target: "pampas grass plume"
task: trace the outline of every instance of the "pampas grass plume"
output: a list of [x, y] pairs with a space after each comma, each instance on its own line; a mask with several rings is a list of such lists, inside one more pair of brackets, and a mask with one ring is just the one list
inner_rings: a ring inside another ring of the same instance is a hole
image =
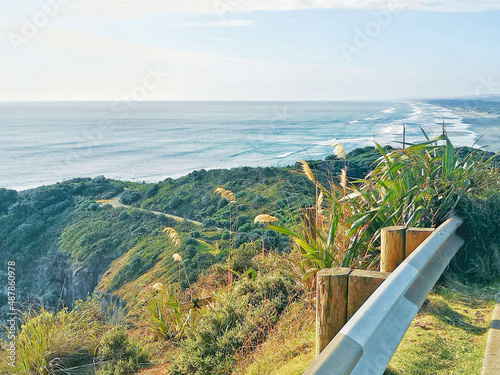
[[259, 214], [261, 215], [257, 215], [254, 220], [254, 224], [260, 223], [264, 223], [266, 224], [270, 222], [274, 222], [279, 221], [279, 219], [273, 216], [266, 214]]
[[312, 172], [307, 162], [303, 160], [299, 160], [299, 161], [301, 164], [302, 170], [302, 174], [310, 180], [310, 181], [315, 182], [315, 180]]

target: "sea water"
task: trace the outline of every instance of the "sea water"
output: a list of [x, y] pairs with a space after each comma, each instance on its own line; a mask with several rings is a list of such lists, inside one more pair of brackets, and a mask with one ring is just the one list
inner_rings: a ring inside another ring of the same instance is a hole
[[[22, 190], [78, 177], [94, 177], [100, 175], [123, 180], [157, 182], [168, 177], [179, 177], [197, 169], [229, 168], [240, 166], [282, 166], [292, 164], [299, 159], [320, 159], [332, 153], [331, 143], [341, 143], [347, 151], [359, 147], [380, 144], [399, 145], [403, 138], [403, 123], [406, 128], [406, 142], [412, 142], [424, 139], [421, 128], [433, 137], [442, 132], [442, 123], [456, 145], [472, 145], [480, 135], [472, 122], [465, 122], [466, 110], [456, 103], [388, 101], [384, 102], [138, 102], [134, 103], [88, 102], [0, 102], [0, 187]], [[490, 140], [495, 148], [500, 142], [499, 136]]]

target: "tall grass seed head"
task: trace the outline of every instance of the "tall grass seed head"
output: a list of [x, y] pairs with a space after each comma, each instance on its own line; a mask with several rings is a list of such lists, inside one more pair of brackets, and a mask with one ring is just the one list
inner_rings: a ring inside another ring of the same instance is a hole
[[261, 215], [257, 215], [254, 220], [254, 224], [261, 223], [267, 224], [267, 223], [279, 221], [279, 219], [273, 216], [266, 214], [259, 214]]

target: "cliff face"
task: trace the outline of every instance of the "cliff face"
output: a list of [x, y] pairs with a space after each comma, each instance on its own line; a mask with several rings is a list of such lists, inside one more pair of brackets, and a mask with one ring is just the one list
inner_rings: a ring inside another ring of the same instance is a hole
[[62, 252], [57, 252], [49, 254], [41, 259], [34, 274], [34, 279], [28, 282], [30, 292], [42, 298], [42, 301], [52, 307], [62, 305], [72, 307], [74, 301], [80, 299], [84, 299], [93, 292], [107, 266], [95, 259], [90, 263], [84, 266], [76, 264], [72, 264], [70, 257]]
[[[84, 299], [93, 292], [101, 277], [107, 268], [107, 265], [95, 259], [84, 266], [72, 263], [70, 258], [67, 254], [57, 251], [46, 255], [32, 261], [28, 268], [22, 265], [16, 266], [16, 300], [21, 303], [29, 302], [49, 308], [61, 307], [66, 306], [72, 308], [74, 300]], [[9, 305], [7, 303], [7, 291], [5, 287], [0, 292], [0, 301], [2, 301], [0, 311], [3, 315], [8, 312]], [[2, 272], [2, 279], [7, 280], [6, 272]]]
[[[74, 300], [84, 298], [93, 291], [110, 262], [90, 256], [86, 262], [77, 262], [70, 252], [62, 250], [61, 236], [69, 225], [76, 221], [85, 212], [93, 213], [97, 205], [93, 200], [97, 197], [107, 197], [114, 196], [123, 189], [122, 183], [100, 178], [94, 179], [77, 179], [54, 185], [21, 192], [0, 188], [0, 259], [4, 260], [0, 272], [1, 284], [7, 286], [7, 262], [15, 262], [15, 298], [20, 303], [17, 307], [23, 309], [25, 302], [32, 302], [47, 308], [73, 305]], [[4, 313], [8, 311], [8, 290], [3, 286], [0, 290], [0, 312]], [[75, 236], [65, 244], [67, 248], [75, 248], [80, 240], [79, 236]]]

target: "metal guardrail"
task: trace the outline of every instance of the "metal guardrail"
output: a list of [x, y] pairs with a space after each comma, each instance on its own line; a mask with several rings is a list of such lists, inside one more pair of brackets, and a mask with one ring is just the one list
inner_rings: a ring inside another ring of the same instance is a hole
[[342, 375], [351, 374], [355, 375], [382, 374], [410, 324], [424, 301], [426, 296], [435, 284], [453, 257], [464, 242], [455, 232], [463, 221], [457, 217], [450, 218], [438, 228], [401, 264], [392, 273], [360, 308], [313, 362], [303, 375]]
[[483, 364], [481, 375], [496, 375], [500, 374], [500, 292], [496, 298], [496, 303], [491, 322], [488, 335]]

